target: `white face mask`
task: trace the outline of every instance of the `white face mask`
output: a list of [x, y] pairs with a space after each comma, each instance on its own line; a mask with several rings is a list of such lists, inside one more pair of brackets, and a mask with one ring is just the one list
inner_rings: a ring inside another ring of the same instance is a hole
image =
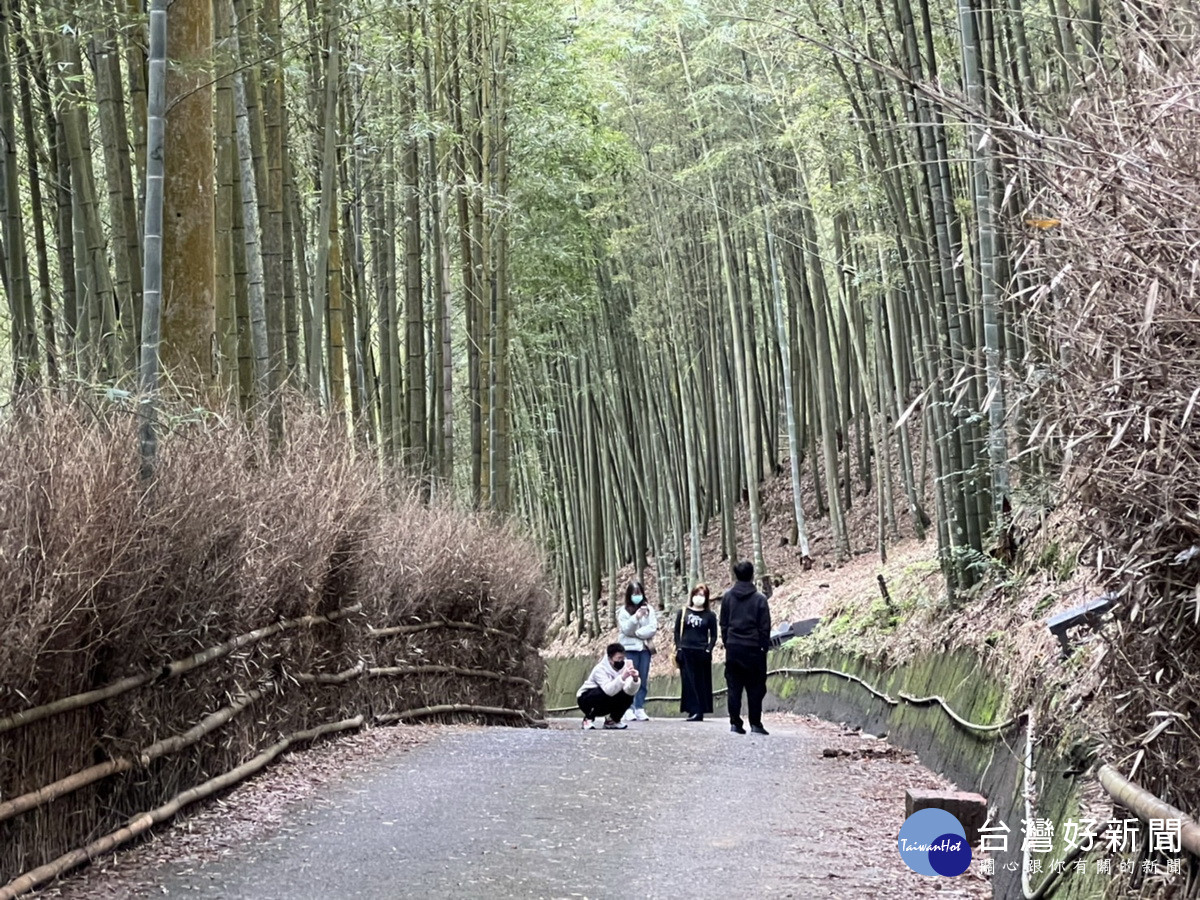
[[691, 600], [691, 604], [693, 608], [698, 609], [702, 609], [704, 605], [704, 599], [702, 595], [694, 595]]

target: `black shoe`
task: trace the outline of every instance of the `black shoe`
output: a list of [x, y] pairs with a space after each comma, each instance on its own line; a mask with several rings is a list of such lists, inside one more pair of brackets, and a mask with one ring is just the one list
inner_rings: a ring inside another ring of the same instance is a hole
[[731, 724], [731, 732], [743, 735], [746, 734], [746, 730], [742, 725], [738, 724]]
[[699, 722], [703, 721], [703, 714], [693, 713], [687, 717], [686, 721], [691, 722]]
[[765, 736], [770, 734], [761, 724], [753, 724], [750, 729], [751, 733]]

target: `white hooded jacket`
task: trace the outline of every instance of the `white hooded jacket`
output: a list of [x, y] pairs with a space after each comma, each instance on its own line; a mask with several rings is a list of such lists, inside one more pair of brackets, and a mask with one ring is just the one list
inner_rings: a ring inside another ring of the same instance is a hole
[[631, 696], [637, 693], [641, 686], [641, 681], [636, 674], [632, 678], [624, 679], [612, 665], [606, 655], [593, 669], [581, 687], [577, 690], [577, 697], [590, 688], [599, 688], [609, 696], [614, 696], [623, 690]]

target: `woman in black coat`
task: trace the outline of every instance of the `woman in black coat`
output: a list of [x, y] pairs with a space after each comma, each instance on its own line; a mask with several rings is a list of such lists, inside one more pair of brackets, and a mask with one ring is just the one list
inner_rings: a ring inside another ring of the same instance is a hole
[[717, 616], [710, 610], [710, 592], [706, 585], [698, 584], [691, 593], [687, 607], [677, 613], [675, 624], [676, 661], [681, 671], [682, 681], [681, 711], [688, 714], [687, 721], [702, 721], [705, 713], [713, 713], [712, 666], [712, 652], [717, 640], [718, 628]]

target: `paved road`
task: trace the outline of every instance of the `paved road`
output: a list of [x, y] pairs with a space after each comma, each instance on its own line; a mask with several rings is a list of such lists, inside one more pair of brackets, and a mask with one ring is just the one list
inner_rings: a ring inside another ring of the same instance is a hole
[[979, 897], [981, 885], [941, 879], [939, 885], [905, 870], [895, 850], [895, 835], [902, 817], [903, 786], [888, 789], [886, 803], [878, 795], [879, 780], [922, 774], [919, 767], [892, 761], [855, 762], [820, 758], [830, 736], [793, 719], [769, 721], [770, 737], [733, 735], [720, 720], [696, 724], [670, 719], [637, 724], [622, 732], [582, 732], [566, 720], [547, 730], [497, 728], [448, 732], [408, 753], [378, 763], [302, 806], [286, 828], [262, 842], [183, 875], [164, 873], [155, 895], [286, 900], [318, 898], [603, 898], [878, 897]]

